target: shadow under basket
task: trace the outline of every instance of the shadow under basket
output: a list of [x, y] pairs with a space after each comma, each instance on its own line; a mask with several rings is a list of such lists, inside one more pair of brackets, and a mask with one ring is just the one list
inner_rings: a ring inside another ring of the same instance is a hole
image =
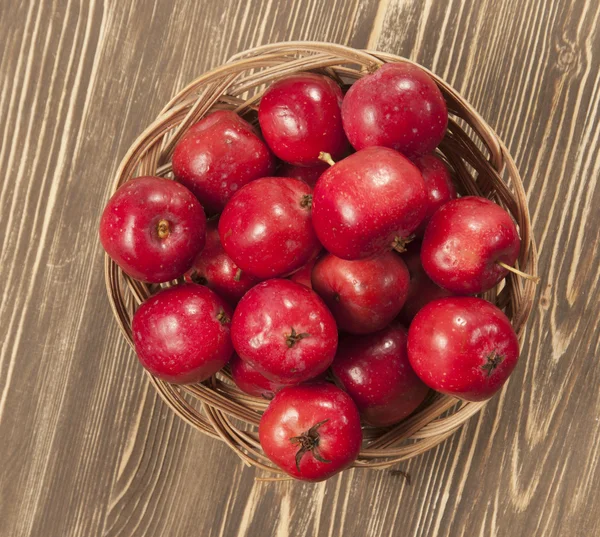
[[[177, 94], [133, 144], [120, 165], [113, 187], [113, 192], [131, 178], [142, 175], [171, 176], [171, 158], [174, 147], [190, 126], [212, 111], [219, 109], [233, 110], [252, 123], [257, 123], [257, 106], [263, 93], [270, 83], [284, 76], [301, 71], [314, 71], [331, 77], [345, 87], [387, 62], [408, 62], [404, 58], [380, 52], [357, 50], [340, 45], [312, 42], [289, 42], [263, 46], [235, 55], [224, 65], [204, 74]], [[496, 134], [472, 107], [451, 87], [433, 74], [429, 73], [441, 89], [448, 107], [449, 120], [447, 133], [438, 150], [451, 168], [460, 193], [487, 197], [504, 207], [517, 222], [522, 242], [517, 268], [533, 275], [537, 274], [537, 254], [523, 185], [513, 160]], [[222, 440], [247, 463], [273, 473], [284, 473], [271, 464], [262, 451], [258, 439], [257, 425], [268, 401], [244, 394], [232, 382], [226, 368], [202, 384], [182, 386], [172, 385], [149, 375], [152, 383], [163, 399], [178, 416], [203, 433]], [[429, 450], [449, 437], [484, 406], [485, 402], [472, 403], [433, 393], [411, 417], [390, 428], [365, 428], [363, 447], [354, 467], [385, 468]], [[123, 334], [132, 347], [131, 320], [137, 306], [158, 289], [130, 278], [106, 255], [105, 274], [108, 293], [114, 313]], [[535, 283], [510, 272], [507, 279], [482, 297], [498, 305], [509, 317], [520, 341], [532, 307], [535, 290]]]

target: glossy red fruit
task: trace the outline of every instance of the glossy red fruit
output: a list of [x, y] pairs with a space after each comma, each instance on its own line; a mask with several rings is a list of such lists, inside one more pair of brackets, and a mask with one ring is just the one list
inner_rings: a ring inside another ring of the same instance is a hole
[[128, 275], [138, 280], [153, 283], [159, 283], [176, 279], [188, 270], [197, 254], [201, 251], [205, 243], [206, 220], [204, 212], [200, 204], [188, 189], [173, 181], [158, 177], [146, 176], [132, 179], [119, 188], [108, 202], [101, 217], [99, 229], [101, 243], [108, 254]]
[[408, 245], [406, 253], [401, 255], [407, 267], [410, 275], [410, 279], [407, 297], [403, 307], [399, 315], [399, 319], [407, 326], [409, 326], [417, 312], [426, 304], [436, 299], [451, 296], [452, 293], [438, 286], [432, 282], [425, 272], [422, 266], [420, 256], [420, 242], [414, 241]]
[[296, 178], [302, 180], [312, 187], [314, 187], [317, 181], [324, 171], [329, 168], [329, 164], [323, 163], [309, 167], [305, 166], [296, 166], [285, 163], [278, 172], [278, 176]]
[[295, 478], [308, 481], [322, 481], [349, 467], [358, 457], [362, 441], [362, 434], [359, 414], [351, 398], [344, 392], [332, 384], [324, 383], [312, 383], [303, 385], [285, 388], [277, 393], [260, 420], [259, 437], [262, 448], [269, 459], [287, 473]]
[[225, 252], [221, 244], [218, 233], [218, 224], [216, 220], [210, 220], [207, 225], [206, 244], [204, 248], [194, 261], [192, 266], [184, 276], [186, 281], [206, 285], [229, 303], [235, 305], [250, 288], [257, 284], [259, 280], [242, 271]]
[[436, 284], [456, 294], [472, 294], [481, 293], [490, 289], [500, 282], [508, 272], [499, 262], [513, 266], [517, 259], [520, 248], [520, 240], [517, 229], [510, 215], [498, 205], [484, 198], [472, 196], [468, 196], [448, 202], [434, 214], [426, 230], [421, 249], [421, 258], [424, 270]]
[[311, 166], [320, 164], [319, 157], [320, 152], [328, 152], [335, 158], [342, 157], [348, 145], [343, 129], [341, 115], [341, 106], [343, 95], [340, 87], [331, 79], [321, 75], [309, 73], [300, 73], [283, 78], [273, 83], [261, 98], [258, 115], [261, 129], [264, 137], [271, 150], [281, 159], [294, 165]]
[[315, 258], [309, 262], [300, 269], [292, 274], [289, 278], [290, 280], [305, 286], [312, 290], [312, 283], [311, 278], [313, 269], [317, 259]]
[[374, 73], [364, 77], [353, 84], [346, 94], [343, 102], [342, 111], [344, 130], [354, 148], [358, 150], [373, 146], [384, 146], [400, 151], [407, 156], [412, 157], [432, 152], [442, 140], [445, 134], [448, 120], [447, 107], [441, 92], [431, 77], [422, 69], [411, 64], [402, 62], [385, 64]]
[[271, 175], [274, 170], [274, 158], [267, 146], [259, 137], [251, 125], [232, 111], [221, 110], [214, 112], [191, 127], [175, 148], [172, 159], [173, 170], [176, 180], [191, 190], [209, 213], [220, 212], [234, 193], [252, 180]]
[[332, 365], [332, 371], [343, 389], [351, 396], [364, 420], [371, 425], [382, 427], [394, 424], [408, 416], [424, 401], [429, 389], [417, 376], [410, 365], [407, 352], [407, 334], [405, 328], [396, 322], [383, 330], [366, 336], [345, 336], [340, 339], [338, 351]]
[[242, 360], [234, 353], [230, 361], [230, 366], [232, 378], [235, 383], [240, 390], [250, 395], [257, 397], [262, 397], [269, 400], [273, 398], [276, 393], [286, 385], [281, 384], [268, 379], [249, 363]]
[[429, 154], [415, 159], [414, 162], [420, 171], [425, 182], [428, 197], [427, 210], [424, 218], [415, 234], [422, 237], [425, 231], [426, 227], [434, 213], [442, 206], [449, 201], [458, 197], [449, 171], [446, 165], [440, 158], [433, 154]]
[[182, 384], [200, 382], [210, 377], [224, 366], [232, 355], [233, 349], [230, 336], [230, 321], [232, 313], [226, 302], [208, 288], [194, 284], [184, 284], [161, 291], [144, 302], [135, 313], [132, 322], [133, 339], [138, 357], [143, 366], [154, 375], [168, 382]]
[[408, 342], [409, 360], [417, 375], [430, 387], [439, 392], [470, 401], [481, 401], [489, 398], [503, 386], [516, 365], [519, 357], [519, 343], [508, 318], [494, 305], [482, 299], [469, 297], [448, 297], [428, 303], [415, 317], [409, 329]]
[[387, 252], [379, 256], [359, 261], [347, 261], [329, 254], [319, 259], [315, 265], [312, 275], [312, 287], [323, 299], [333, 314], [340, 330], [356, 334], [365, 334], [384, 329], [398, 314], [403, 306], [408, 292], [409, 274], [405, 264], [399, 256], [391, 252]]
[[232, 322], [232, 339], [234, 347], [240, 358], [247, 361], [268, 378], [282, 384], [296, 384], [315, 377], [325, 371], [330, 365], [335, 355], [338, 338], [335, 320], [321, 299], [311, 290], [299, 284], [283, 279], [273, 279], [258, 284], [245, 295], [236, 308]]
[[314, 190], [312, 211], [314, 228], [320, 241], [327, 250], [338, 257], [351, 260], [369, 257], [391, 249], [396, 244], [400, 243], [416, 230], [426, 212], [427, 196], [423, 178], [413, 163], [396, 151], [380, 147], [373, 147], [353, 154], [331, 167], [320, 177]]
[[321, 248], [311, 223], [312, 189], [305, 183], [297, 179], [272, 177], [260, 179], [248, 184], [232, 198], [221, 215], [219, 223], [219, 235], [224, 249], [238, 267], [252, 276], [262, 279], [288, 275], [304, 265], [318, 254]]

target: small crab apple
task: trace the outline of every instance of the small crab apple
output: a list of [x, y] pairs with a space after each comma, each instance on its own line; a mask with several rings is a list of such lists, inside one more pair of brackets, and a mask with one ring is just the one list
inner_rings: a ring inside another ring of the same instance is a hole
[[270, 177], [259, 179], [250, 183], [240, 190], [228, 203], [219, 220], [219, 234], [224, 250], [239, 268], [255, 278], [264, 279], [289, 275], [315, 257], [322, 250], [311, 223], [312, 188], [304, 182], [293, 178]]
[[383, 146], [398, 150], [410, 158], [432, 152], [442, 140], [445, 134], [448, 121], [447, 106], [440, 90], [434, 81], [421, 67], [405, 62], [385, 63], [372, 74], [365, 76], [354, 83], [345, 95], [342, 107], [342, 113], [344, 129], [353, 147], [358, 150], [373, 146]]
[[261, 418], [259, 426], [259, 439], [262, 447], [268, 458], [288, 474], [297, 479], [309, 481], [322, 481], [349, 467], [358, 457], [362, 441], [362, 433], [359, 413], [350, 396], [333, 384], [319, 382], [284, 388], [276, 394]]
[[270, 279], [255, 286], [243, 297], [236, 308], [232, 322], [232, 338], [235, 349], [241, 359], [247, 361], [266, 377], [281, 384], [295, 384], [314, 378], [327, 370], [334, 358], [337, 346], [338, 336], [335, 320], [319, 296], [310, 289], [300, 284], [284, 279]]
[[189, 269], [194, 259], [205, 245], [206, 218], [201, 205], [187, 188], [171, 180], [152, 176], [145, 176], [132, 179], [120, 187], [110, 199], [103, 212], [99, 226], [100, 240], [107, 254], [132, 278], [151, 283], [160, 283], [176, 279]]
[[520, 238], [515, 224], [508, 212], [493, 202], [482, 197], [468, 196], [448, 202], [435, 213], [428, 224], [421, 246], [421, 259], [424, 270], [434, 283], [456, 294], [470, 295], [484, 292], [492, 288], [502, 280], [516, 261], [520, 250]]
[[506, 315], [494, 305], [480, 298], [466, 297], [447, 297], [430, 302], [417, 313], [409, 329], [408, 340], [408, 356], [413, 369], [423, 382], [436, 391], [469, 401], [480, 401], [488, 399], [502, 387], [516, 366], [519, 355], [519, 345], [517, 337]]
[[133, 339], [137, 355], [143, 366], [155, 376], [172, 383], [185, 384], [200, 382], [207, 379], [222, 368], [232, 355], [233, 348], [230, 336], [231, 312], [230, 306], [215, 293], [206, 287], [194, 284], [184, 284], [162, 290], [144, 302], [135, 313], [132, 322]]
[[266, 142], [277, 157], [286, 162], [302, 166], [314, 166], [320, 164], [319, 157], [320, 152], [325, 151], [337, 158], [343, 156], [349, 146], [342, 126], [341, 107], [343, 96], [341, 88], [331, 79], [322, 75], [311, 73], [298, 73], [280, 79], [272, 84], [261, 98], [258, 115], [261, 129]]
[[396, 151], [382, 147], [371, 147], [355, 153], [336, 163], [323, 173], [317, 182], [313, 193], [312, 216], [313, 226], [322, 245], [331, 253], [343, 259], [352, 260], [367, 258], [393, 248], [401, 250], [403, 246], [411, 237], [425, 216], [428, 201], [425, 183], [417, 167], [408, 159]]
[[275, 159], [266, 145], [260, 138], [252, 125], [232, 111], [220, 110], [209, 115], [193, 125], [175, 147], [172, 159], [173, 170], [176, 180], [191, 190], [209, 213], [221, 212], [229, 199], [246, 184], [252, 180], [271, 175], [274, 171]]

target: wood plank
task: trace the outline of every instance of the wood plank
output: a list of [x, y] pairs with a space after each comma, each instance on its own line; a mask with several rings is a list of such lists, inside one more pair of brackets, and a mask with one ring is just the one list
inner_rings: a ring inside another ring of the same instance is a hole
[[[0, 2], [0, 159], [5, 173], [0, 185], [0, 211], [6, 232], [1, 236], [0, 275], [4, 281], [0, 305], [0, 535], [151, 536], [192, 534], [226, 536], [531, 535], [600, 535], [599, 486], [600, 419], [598, 313], [600, 301], [598, 183], [600, 167], [598, 3], [587, 0], [526, 1], [336, 0], [158, 2], [153, 0], [135, 2], [59, 0], [55, 2]], [[249, 46], [286, 39], [316, 39], [377, 48], [413, 58], [454, 84], [502, 135], [523, 173], [540, 250], [542, 282], [520, 364], [507, 389], [449, 441], [402, 467], [412, 475], [412, 485], [388, 471], [353, 470], [322, 484], [256, 482], [254, 469], [247, 469], [222, 444], [186, 428], [160, 401], [117, 331], [105, 295], [96, 225], [117, 165], [129, 145], [177, 89], [202, 72]]]

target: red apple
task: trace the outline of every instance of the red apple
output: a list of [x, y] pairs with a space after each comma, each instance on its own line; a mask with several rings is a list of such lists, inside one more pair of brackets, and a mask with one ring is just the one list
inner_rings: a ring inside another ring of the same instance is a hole
[[407, 352], [407, 334], [405, 328], [396, 322], [383, 330], [366, 336], [345, 336], [340, 339], [338, 350], [332, 366], [332, 371], [343, 389], [351, 396], [364, 420], [371, 425], [382, 427], [394, 424], [408, 416], [424, 401], [429, 389], [417, 376], [410, 365]]
[[321, 162], [320, 164], [308, 167], [306, 166], [296, 166], [285, 163], [283, 165], [278, 172], [278, 176], [296, 178], [302, 180], [312, 187], [315, 187], [317, 181], [324, 171], [329, 168], [329, 164]]
[[347, 261], [328, 254], [318, 260], [313, 270], [312, 277], [313, 288], [323, 299], [333, 314], [340, 330], [356, 334], [365, 334], [383, 329], [398, 315], [406, 299], [409, 281], [409, 274], [405, 264], [399, 256], [390, 251], [379, 256], [359, 261]]
[[358, 457], [362, 441], [362, 433], [359, 414], [351, 398], [339, 388], [329, 383], [311, 383], [298, 386], [286, 387], [276, 394], [261, 418], [259, 426], [259, 438], [261, 446], [269, 459], [291, 476], [301, 480], [312, 481], [322, 481], [349, 467]]
[[267, 378], [248, 362], [242, 360], [234, 353], [230, 361], [230, 366], [232, 378], [235, 383], [240, 390], [250, 395], [257, 397], [261, 397], [271, 400], [277, 392], [285, 386]]
[[350, 87], [343, 101], [342, 112], [344, 130], [354, 148], [358, 150], [373, 146], [384, 146], [400, 151], [408, 157], [413, 157], [432, 152], [444, 137], [448, 120], [447, 107], [441, 92], [431, 77], [423, 69], [408, 63], [386, 63], [374, 73], [358, 80]]
[[312, 290], [312, 281], [311, 283], [312, 272], [317, 259], [315, 258], [309, 262], [301, 268], [288, 277], [290, 280], [305, 286]]
[[299, 284], [283, 279], [271, 279], [257, 285], [244, 296], [236, 308], [232, 322], [232, 340], [235, 349], [241, 359], [248, 362], [266, 377], [282, 384], [296, 384], [318, 376], [328, 368], [333, 360], [337, 346], [338, 336], [334, 319], [322, 300], [311, 290]]
[[372, 147], [353, 154], [335, 164], [321, 175], [314, 190], [312, 214], [314, 227], [320, 241], [327, 250], [338, 257], [350, 260], [360, 259], [372, 256], [401, 245], [419, 226], [427, 210], [427, 195], [424, 181], [419, 171], [413, 163], [396, 151], [381, 147]]
[[225, 205], [234, 193], [252, 180], [271, 175], [274, 170], [274, 157], [251, 125], [232, 111], [221, 110], [212, 113], [192, 126], [176, 146], [172, 158], [173, 171], [176, 179], [191, 190], [209, 213], [216, 213], [222, 211]]
[[452, 295], [452, 293], [438, 286], [432, 282], [423, 269], [420, 258], [420, 242], [414, 241], [408, 245], [406, 253], [402, 254], [402, 258], [406, 264], [410, 275], [410, 280], [407, 297], [403, 307], [399, 315], [399, 319], [408, 326], [412, 321], [417, 312], [426, 304], [436, 299]]
[[469, 297], [447, 297], [429, 303], [418, 312], [409, 328], [408, 341], [408, 352], [411, 365], [423, 382], [436, 391], [469, 401], [481, 401], [489, 398], [503, 386], [516, 365], [519, 357], [519, 345], [517, 337], [506, 315], [494, 305], [482, 299]]
[[224, 250], [238, 267], [252, 276], [262, 279], [288, 275], [301, 267], [316, 256], [321, 248], [311, 223], [311, 212], [312, 190], [307, 184], [297, 179], [272, 177], [259, 179], [250, 183], [240, 190], [228, 203], [219, 220], [219, 234]]
[[203, 209], [192, 193], [183, 186], [173, 181], [158, 177], [146, 176], [132, 179], [120, 187], [110, 199], [102, 214], [99, 230], [101, 243], [109, 256], [132, 278], [151, 283], [159, 283], [176, 279], [189, 269], [194, 259], [204, 246], [205, 242], [206, 219]]
[[343, 95], [340, 87], [332, 80], [326, 76], [310, 73], [299, 73], [282, 78], [272, 84], [262, 97], [259, 106], [259, 121], [264, 138], [273, 152], [281, 159], [294, 165], [309, 166], [320, 165], [319, 156], [320, 152], [328, 152], [336, 159], [343, 155], [348, 145], [343, 129], [341, 115], [341, 106]]
[[520, 240], [516, 226], [511, 217], [502, 207], [484, 198], [473, 196], [468, 196], [448, 202], [435, 213], [426, 229], [421, 248], [421, 260], [425, 271], [436, 284], [456, 294], [476, 294], [489, 290], [500, 282], [508, 272], [499, 262], [512, 267], [517, 259], [520, 248]]
[[231, 357], [233, 350], [230, 335], [230, 321], [232, 313], [229, 305], [208, 288], [194, 284], [186, 284], [163, 290], [151, 297], [140, 306], [134, 315], [132, 323], [133, 340], [138, 357], [143, 366], [155, 376], [172, 383], [184, 384], [200, 382], [207, 379], [221, 369]]
[[426, 227], [434, 213], [442, 206], [449, 201], [458, 197], [449, 171], [443, 160], [433, 154], [429, 154], [415, 159], [414, 162], [419, 169], [425, 182], [428, 197], [427, 210], [424, 218], [415, 234], [422, 237], [425, 231]]

